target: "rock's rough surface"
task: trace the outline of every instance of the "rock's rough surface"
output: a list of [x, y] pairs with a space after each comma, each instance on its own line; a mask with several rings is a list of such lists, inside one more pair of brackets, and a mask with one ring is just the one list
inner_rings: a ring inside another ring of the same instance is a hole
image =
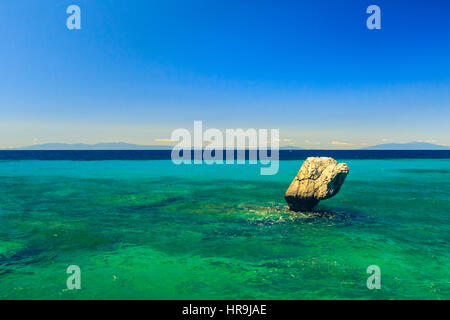
[[311, 210], [321, 200], [330, 198], [337, 194], [341, 187], [349, 171], [348, 166], [344, 163], [337, 164], [337, 161], [329, 157], [309, 157], [304, 162], [296, 176], [285, 193], [285, 198], [291, 210], [296, 211], [300, 211]]

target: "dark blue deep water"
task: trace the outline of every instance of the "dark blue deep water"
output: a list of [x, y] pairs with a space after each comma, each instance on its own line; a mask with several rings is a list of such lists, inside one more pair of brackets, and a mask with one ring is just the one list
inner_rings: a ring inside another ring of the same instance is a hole
[[[0, 160], [98, 160], [171, 160], [171, 150], [91, 150], [87, 151], [67, 150], [44, 151], [18, 150], [0, 150]], [[280, 160], [303, 160], [308, 157], [317, 156], [323, 156], [332, 157], [336, 159], [441, 159], [450, 158], [450, 150], [280, 150], [279, 154]], [[245, 155], [248, 159], [248, 150]]]

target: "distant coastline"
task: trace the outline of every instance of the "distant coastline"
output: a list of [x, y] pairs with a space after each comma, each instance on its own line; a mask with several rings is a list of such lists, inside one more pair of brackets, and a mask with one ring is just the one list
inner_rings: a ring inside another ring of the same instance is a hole
[[[66, 151], [78, 151], [101, 150], [121, 150], [125, 151], [140, 150], [171, 150], [174, 146], [164, 145], [144, 145], [132, 144], [121, 142], [115, 143], [105, 143], [89, 144], [79, 143], [75, 144], [63, 143], [55, 143], [39, 144], [22, 147], [16, 147], [5, 149], [0, 149], [1, 150], [26, 150], [59, 151], [57, 150]], [[450, 150], [449, 146], [440, 145], [422, 142], [411, 142], [409, 143], [394, 143], [382, 144], [356, 149], [348, 149], [344, 151], [359, 150]], [[310, 150], [317, 151], [322, 149], [307, 149], [295, 146], [281, 146], [279, 150]], [[329, 149], [332, 150], [340, 150], [338, 149]]]
[[371, 146], [360, 149], [361, 150], [450, 150], [450, 146], [439, 145], [430, 143], [422, 142], [412, 142], [408, 143], [390, 143]]

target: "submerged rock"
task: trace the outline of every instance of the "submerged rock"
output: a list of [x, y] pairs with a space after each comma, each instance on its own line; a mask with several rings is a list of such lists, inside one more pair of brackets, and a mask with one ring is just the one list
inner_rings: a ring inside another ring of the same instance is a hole
[[337, 194], [341, 187], [349, 171], [348, 166], [344, 163], [337, 164], [337, 161], [329, 157], [309, 157], [304, 162], [296, 176], [285, 193], [285, 198], [289, 206], [290, 210], [299, 211], [311, 210], [315, 206], [322, 200], [330, 198]]

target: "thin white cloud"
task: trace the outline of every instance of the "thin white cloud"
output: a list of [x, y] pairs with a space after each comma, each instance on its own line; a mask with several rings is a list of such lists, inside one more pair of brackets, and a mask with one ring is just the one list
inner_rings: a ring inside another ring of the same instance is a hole
[[417, 140], [417, 142], [434, 143], [437, 143], [437, 140], [433, 139], [426, 139], [424, 140]]
[[287, 138], [285, 139], [274, 139], [274, 141], [281, 142], [288, 142], [293, 141], [291, 139]]
[[311, 141], [306, 139], [307, 140], [304, 140], [305, 143], [311, 145], [320, 145], [320, 142]]
[[163, 138], [159, 139], [154, 139], [155, 142], [175, 142], [171, 139], [168, 139]]
[[332, 141], [331, 144], [333, 145], [348, 146], [350, 146], [354, 144], [348, 142]]

